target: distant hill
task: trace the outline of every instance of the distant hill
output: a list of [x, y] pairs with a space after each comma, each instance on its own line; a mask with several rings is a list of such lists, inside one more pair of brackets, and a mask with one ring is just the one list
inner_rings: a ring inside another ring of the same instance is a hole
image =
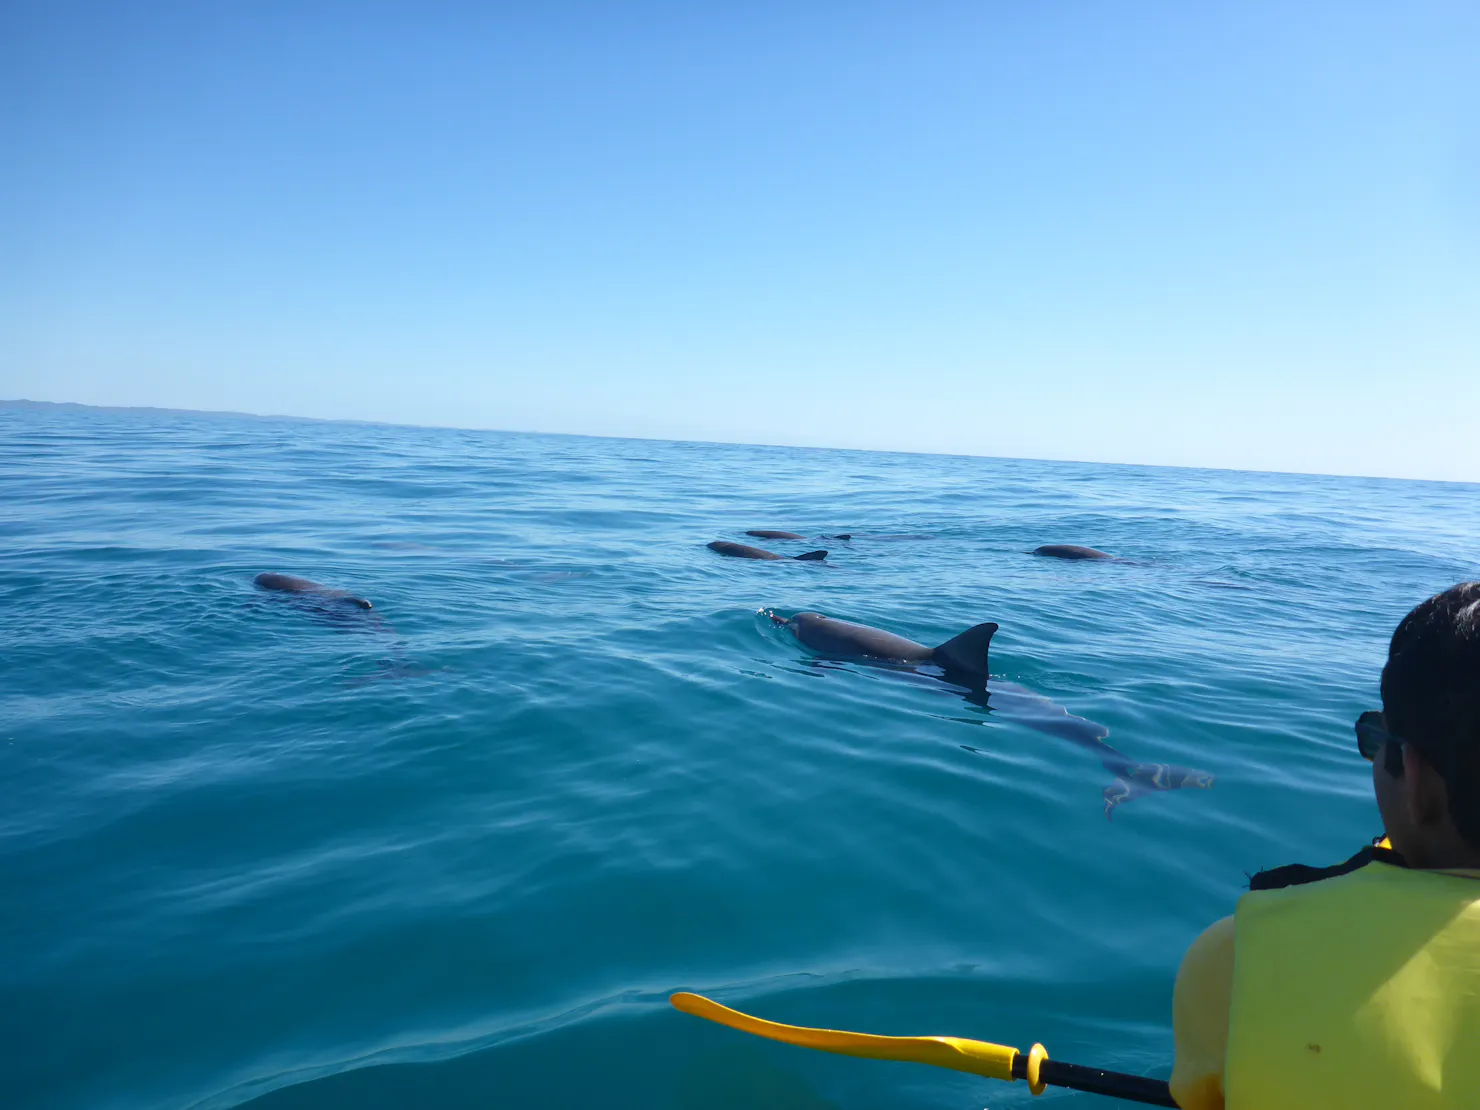
[[0, 400], [0, 409], [18, 409], [49, 412], [85, 412], [132, 415], [156, 415], [200, 417], [218, 419], [281, 420], [328, 422], [306, 417], [256, 414], [232, 411], [179, 409], [144, 406], [99, 406], [68, 402], [33, 401], [26, 399]]

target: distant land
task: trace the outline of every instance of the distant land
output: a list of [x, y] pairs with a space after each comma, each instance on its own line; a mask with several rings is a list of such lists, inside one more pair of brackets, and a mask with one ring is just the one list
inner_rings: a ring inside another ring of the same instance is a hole
[[100, 406], [69, 402], [34, 401], [26, 399], [0, 399], [0, 409], [18, 409], [55, 412], [84, 412], [141, 415], [163, 415], [258, 420], [289, 420], [322, 423], [363, 423], [358, 421], [336, 421], [307, 417], [257, 414], [234, 411], [177, 409], [147, 406]]

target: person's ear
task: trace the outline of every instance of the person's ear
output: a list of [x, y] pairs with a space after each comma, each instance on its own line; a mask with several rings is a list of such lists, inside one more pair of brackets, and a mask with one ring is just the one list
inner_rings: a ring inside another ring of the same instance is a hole
[[1413, 744], [1404, 744], [1403, 749], [1404, 771], [1402, 785], [1403, 793], [1410, 817], [1415, 826], [1432, 826], [1442, 823], [1448, 814], [1447, 788], [1443, 779], [1424, 756]]

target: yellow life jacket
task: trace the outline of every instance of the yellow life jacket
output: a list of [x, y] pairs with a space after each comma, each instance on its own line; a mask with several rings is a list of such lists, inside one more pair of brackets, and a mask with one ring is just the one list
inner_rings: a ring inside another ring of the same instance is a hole
[[1233, 988], [1224, 1080], [1227, 1110], [1310, 1110], [1480, 1108], [1480, 879], [1373, 862], [1342, 876], [1304, 885], [1245, 894], [1236, 910]]

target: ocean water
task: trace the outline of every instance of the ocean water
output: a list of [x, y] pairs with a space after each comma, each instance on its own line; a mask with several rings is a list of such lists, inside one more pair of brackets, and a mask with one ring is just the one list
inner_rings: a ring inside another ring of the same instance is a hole
[[[944, 1033], [1046, 1047], [1055, 1058], [1160, 1076], [1169, 1074], [1171, 985], [1182, 950], [1262, 866], [1343, 859], [1380, 830], [1350, 722], [1376, 700], [1387, 635], [1411, 604], [1480, 570], [1480, 486], [490, 433], [291, 421], [0, 409], [0, 1089], [6, 1106], [44, 1108], [608, 1107], [995, 1108], [1029, 1105], [1027, 1089], [921, 1067], [835, 1058], [757, 1040], [671, 1011], [667, 994], [689, 988], [771, 1018], [886, 1033]], [[873, 623], [933, 645], [982, 620], [998, 621], [991, 672], [1100, 725], [1127, 759], [1206, 770], [1214, 786], [1144, 794], [1106, 814], [1102, 793], [1112, 778], [1094, 753], [924, 675], [813, 657], [763, 613], [804, 610]], [[757, 527], [854, 535], [850, 542], [771, 544], [789, 553], [826, 545], [825, 565], [723, 559], [703, 545]], [[370, 613], [255, 590], [260, 570], [296, 573], [373, 600]], [[1128, 561], [1072, 564], [1024, 554], [1044, 542], [1092, 543]], [[1060, 1091], [1046, 1104], [1111, 1105]]]

